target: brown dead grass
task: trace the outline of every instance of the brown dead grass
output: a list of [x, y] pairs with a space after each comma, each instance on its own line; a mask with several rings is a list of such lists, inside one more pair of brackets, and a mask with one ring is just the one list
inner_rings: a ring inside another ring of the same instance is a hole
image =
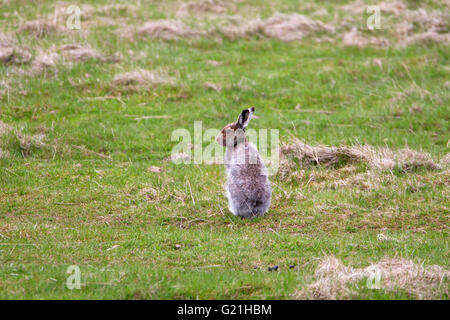
[[310, 146], [297, 139], [296, 139], [291, 143], [285, 144], [281, 146], [281, 152], [282, 156], [291, 157], [305, 165], [318, 165], [331, 166], [336, 164], [341, 161], [360, 161], [362, 158], [362, 154], [356, 150], [350, 148], [344, 147]]
[[384, 12], [391, 13], [397, 16], [399, 15], [407, 9], [407, 7], [402, 1], [396, 0], [398, 1], [382, 2], [379, 4], [380, 8], [381, 11]]
[[213, 14], [223, 14], [227, 12], [227, 5], [230, 5], [230, 1], [214, 0], [202, 0], [198, 1], [194, 1], [186, 3], [181, 4], [180, 8], [177, 11], [177, 16], [181, 17], [185, 16], [189, 14], [208, 13]]
[[7, 124], [0, 120], [0, 136], [4, 135], [5, 134], [11, 130], [12, 128], [11, 126]]
[[65, 30], [52, 19], [48, 19], [44, 18], [45, 19], [39, 19], [27, 21], [20, 27], [19, 31], [29, 31], [37, 37], [44, 37], [51, 34], [56, 34], [61, 33]]
[[150, 186], [148, 186], [143, 188], [139, 191], [139, 195], [148, 201], [156, 201], [160, 200], [161, 194], [160, 196], [160, 191]]
[[342, 6], [341, 9], [345, 12], [353, 14], [362, 14], [367, 7], [367, 5], [364, 1], [360, 0], [358, 0], [353, 2]]
[[[0, 121], [0, 137], [4, 136], [8, 136], [15, 140], [18, 144], [23, 157], [29, 157], [32, 153], [33, 149], [38, 148], [45, 148], [49, 146], [45, 143], [46, 135], [42, 132], [38, 134], [32, 136], [24, 133], [20, 130], [12, 126]], [[4, 157], [10, 154], [8, 150], [0, 150]]]
[[113, 79], [112, 82], [115, 87], [131, 89], [137, 89], [144, 88], [153, 87], [157, 85], [167, 85], [174, 84], [175, 81], [174, 78], [168, 76], [166, 72], [162, 71], [150, 71], [143, 69], [137, 69], [137, 70], [120, 74], [116, 74]]
[[285, 41], [301, 40], [306, 36], [323, 32], [333, 33], [335, 31], [334, 27], [317, 20], [312, 19], [302, 15], [294, 13], [292, 14], [283, 14], [277, 13], [272, 17], [263, 21], [263, 26], [264, 34], [267, 36]]
[[0, 63], [5, 63], [20, 64], [29, 62], [31, 59], [31, 53], [29, 49], [18, 45], [16, 40], [6, 34], [0, 32]]
[[435, 162], [429, 153], [416, 151], [409, 148], [405, 148], [395, 151], [388, 148], [377, 148], [367, 145], [359, 145], [351, 147], [341, 146], [343, 147], [313, 146], [308, 145], [297, 139], [289, 143], [281, 146], [282, 164], [291, 169], [296, 166], [290, 160], [294, 160], [306, 166], [313, 165], [333, 166], [339, 163], [344, 164], [362, 161], [367, 162], [370, 168], [381, 170], [391, 170], [397, 167], [403, 170], [413, 170], [417, 169], [438, 170], [442, 168], [440, 164]]
[[365, 145], [357, 147], [363, 155], [364, 160], [366, 160], [372, 168], [383, 170], [392, 170], [396, 166], [404, 170], [414, 170], [418, 169], [437, 170], [441, 169], [440, 165], [434, 161], [429, 153], [421, 152], [408, 148], [404, 148], [396, 151], [386, 148], [377, 148]]
[[221, 92], [223, 88], [222, 87], [220, 84], [216, 84], [211, 82], [205, 82], [203, 85], [203, 86], [205, 89], [209, 89], [213, 90], [217, 92]]
[[[8, 94], [10, 92], [11, 88], [9, 81], [4, 80], [0, 80], [0, 97], [5, 94]], [[0, 120], [0, 137], [2, 133], [2, 124]]]
[[[440, 11], [434, 10], [429, 12], [421, 8], [414, 10], [408, 10], [404, 11], [403, 17], [406, 22], [400, 23], [397, 27], [397, 32], [400, 36], [399, 38], [403, 45], [413, 44], [440, 43], [446, 45], [450, 44], [450, 36], [449, 32], [450, 24], [450, 14], [446, 10]], [[414, 32], [414, 25], [418, 31]]]
[[201, 36], [221, 36], [234, 39], [247, 37], [257, 35], [266, 37], [279, 39], [283, 41], [298, 41], [303, 39], [304, 37], [314, 35], [320, 38], [322, 33], [334, 33], [335, 29], [333, 26], [307, 17], [296, 13], [286, 14], [277, 13], [267, 19], [259, 19], [247, 20], [238, 16], [228, 16], [226, 20], [219, 23], [219, 26], [208, 31], [203, 31], [191, 28], [179, 20], [157, 20], [149, 21], [142, 26], [136, 29], [128, 28], [119, 29], [118, 34], [123, 37], [134, 39], [135, 36], [165, 39], [186, 38], [195, 38]]
[[347, 46], [351, 46], [364, 47], [371, 45], [377, 47], [384, 47], [389, 46], [389, 42], [387, 39], [379, 37], [369, 37], [363, 36], [363, 34], [355, 27], [354, 27], [348, 32], [344, 33], [342, 39], [342, 43]]
[[40, 134], [32, 136], [24, 134], [20, 131], [16, 131], [15, 133], [20, 145], [21, 152], [24, 158], [27, 157], [31, 156], [32, 152], [34, 148], [46, 148], [47, 146], [46, 141], [45, 143], [46, 135], [44, 134]]
[[450, 153], [447, 154], [443, 157], [442, 158], [440, 162], [440, 165], [445, 168], [448, 168], [450, 165]]
[[438, 33], [433, 29], [431, 29], [427, 31], [422, 33], [412, 35], [407, 37], [404, 43], [405, 44], [422, 44], [435, 43], [439, 43], [447, 45], [450, 44], [450, 35], [449, 33], [443, 34]]
[[109, 14], [116, 11], [121, 11], [125, 12], [129, 16], [135, 16], [137, 12], [140, 8], [139, 1], [136, 5], [132, 4], [124, 3], [118, 3], [105, 5], [100, 7], [94, 11], [98, 13]]
[[439, 299], [444, 295], [448, 295], [448, 281], [449, 271], [440, 266], [434, 265], [425, 267], [421, 264], [417, 264], [410, 260], [400, 259], [384, 259], [376, 263], [364, 268], [354, 268], [345, 266], [340, 260], [333, 256], [323, 258], [315, 272], [315, 281], [304, 289], [295, 294], [295, 298], [304, 299], [321, 299], [332, 300], [340, 298], [345, 299], [351, 298], [357, 294], [349, 288], [349, 285], [365, 279], [377, 272], [381, 275], [380, 288], [387, 292], [395, 292], [399, 290], [403, 290], [418, 299]]
[[137, 29], [137, 35], [142, 37], [146, 37], [166, 39], [172, 39], [182, 37], [194, 37], [206, 34], [203, 32], [191, 29], [182, 22], [177, 20], [155, 20], [146, 22], [143, 26]]
[[44, 149], [55, 153], [64, 151], [65, 152], [71, 149], [67, 146], [56, 141], [49, 142], [46, 134], [47, 130], [44, 126], [39, 127], [36, 133], [31, 135], [24, 133], [22, 129], [5, 123], [0, 121], [0, 142], [0, 146], [3, 147], [3, 155], [9, 155], [14, 153], [12, 150], [19, 146], [21, 154], [25, 158], [31, 156], [33, 152], [39, 149]]
[[[449, 27], [450, 16], [445, 10], [437, 11], [426, 10], [422, 8], [410, 10], [403, 1], [385, 1], [378, 4], [383, 13], [384, 23], [389, 24], [390, 28], [383, 28], [382, 32], [366, 34], [361, 32], [363, 28], [359, 29], [355, 26], [360, 25], [362, 16], [368, 5], [362, 1], [358, 1], [339, 7], [344, 13], [343, 17], [336, 15], [332, 21], [327, 23], [296, 13], [277, 13], [266, 19], [256, 18], [250, 19], [246, 16], [232, 15], [225, 15], [231, 4], [216, 0], [206, 0], [197, 2], [192, 2], [181, 5], [177, 12], [178, 19], [172, 20], [152, 20], [139, 27], [126, 26], [116, 31], [120, 36], [133, 40], [137, 37], [146, 37], [166, 39], [209, 37], [236, 39], [246, 38], [256, 36], [278, 39], [282, 41], [301, 41], [309, 36], [318, 42], [334, 42], [339, 38], [345, 46], [365, 47], [370, 46], [382, 48], [392, 46], [400, 46], [412, 44], [440, 43], [446, 45], [450, 42]], [[190, 19], [191, 22], [196, 21], [191, 28], [180, 19], [188, 18], [193, 18], [197, 15], [205, 12], [218, 14], [213, 21], [210, 16], [201, 22]], [[216, 26], [208, 29], [206, 20]], [[324, 10], [321, 15], [326, 15], [328, 11]]]
[[276, 13], [270, 18], [263, 20], [258, 18], [250, 21], [242, 21], [236, 24], [233, 20], [232, 25], [228, 24], [220, 27], [218, 31], [225, 36], [229, 38], [240, 38], [255, 35], [260, 35], [272, 38], [276, 38], [283, 41], [298, 41], [303, 39], [304, 37], [312, 35], [317, 35], [321, 33], [334, 33], [335, 30], [333, 26], [324, 23], [296, 13], [286, 14]]
[[353, 188], [357, 187], [358, 189], [367, 190], [372, 190], [377, 189], [384, 183], [393, 179], [391, 175], [381, 175], [377, 172], [371, 170], [366, 172], [355, 174], [357, 175], [352, 175], [344, 179], [340, 179], [332, 182], [331, 185], [333, 189], [349, 188]]
[[95, 49], [86, 46], [82, 46], [78, 44], [66, 44], [68, 45], [61, 46], [60, 49], [62, 52], [63, 56], [69, 60], [73, 61], [82, 62], [89, 60], [97, 60], [105, 62], [116, 62], [120, 61], [123, 57], [118, 53], [108, 56], [101, 53]]
[[[450, 24], [450, 15], [447, 10], [427, 10], [420, 8], [412, 10], [408, 8], [404, 1], [397, 0], [395, 1], [385, 1], [378, 4], [382, 13], [389, 13], [395, 16], [395, 20], [390, 19], [389, 17], [383, 16], [385, 20], [385, 24], [393, 25], [393, 36], [396, 40], [391, 43], [396, 46], [401, 46], [413, 44], [417, 44], [438, 43], [446, 45], [450, 44], [450, 36], [449, 32]], [[351, 30], [346, 32], [343, 37], [343, 41], [344, 45], [361, 47], [370, 46], [380, 47], [389, 45], [384, 38], [363, 36], [353, 25]], [[341, 7], [342, 11], [351, 15], [361, 16], [365, 12], [368, 5], [363, 1], [359, 0]], [[387, 32], [390, 33], [390, 28]]]
[[31, 74], [36, 76], [39, 75], [47, 75], [52, 74], [57, 75], [57, 64], [60, 58], [58, 54], [54, 52], [48, 53], [41, 51], [39, 51], [32, 63], [31, 68]]
[[81, 20], [86, 20], [91, 18], [96, 11], [95, 7], [89, 4], [71, 3], [60, 1], [56, 1], [54, 6], [54, 10], [44, 18], [49, 19], [55, 20], [55, 15], [58, 20], [57, 23], [62, 25], [66, 20], [69, 15], [73, 13], [73, 12], [68, 11], [69, 6], [76, 4], [80, 9], [80, 16]]
[[[384, 1], [376, 5], [380, 7], [381, 12], [390, 13], [395, 15], [399, 15], [408, 8], [404, 3], [405, 2], [398, 0], [393, 1]], [[351, 3], [342, 6], [341, 9], [346, 12], [354, 14], [361, 14], [367, 10], [368, 4], [361, 0], [358, 0]]]
[[182, 38], [195, 38], [201, 36], [206, 36], [207, 32], [192, 29], [182, 22], [178, 20], [153, 20], [147, 22], [140, 27], [129, 27], [129, 26], [121, 28], [116, 31], [116, 34], [121, 37], [132, 41], [136, 39], [136, 37], [145, 38], [157, 38], [166, 40]]

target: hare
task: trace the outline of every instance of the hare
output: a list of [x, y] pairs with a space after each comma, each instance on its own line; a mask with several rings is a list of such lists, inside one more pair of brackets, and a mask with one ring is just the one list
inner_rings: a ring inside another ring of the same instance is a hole
[[221, 145], [226, 147], [224, 159], [227, 173], [227, 179], [226, 190], [229, 206], [229, 210], [236, 216], [240, 216], [246, 218], [252, 218], [264, 215], [269, 209], [271, 198], [271, 189], [267, 171], [255, 145], [249, 142], [245, 136], [245, 130], [255, 110], [253, 107], [248, 109], [243, 110], [239, 116], [237, 122], [229, 124], [222, 129], [216, 140]]

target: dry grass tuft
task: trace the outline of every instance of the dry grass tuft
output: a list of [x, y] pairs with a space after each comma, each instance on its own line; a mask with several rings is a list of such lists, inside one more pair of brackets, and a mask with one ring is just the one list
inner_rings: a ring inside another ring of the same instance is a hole
[[209, 89], [213, 90], [217, 92], [221, 92], [222, 90], [222, 86], [219, 84], [217, 84], [209, 82], [205, 82], [203, 85], [205, 89]]
[[176, 20], [155, 20], [147, 22], [141, 27], [137, 29], [137, 35], [142, 37], [146, 37], [166, 39], [172, 39], [182, 37], [195, 37], [206, 33], [204, 33], [190, 28], [180, 21]]
[[[53, 12], [48, 14], [46, 17], [48, 20], [52, 19], [54, 21], [55, 17], [59, 20], [57, 24], [61, 24], [65, 23], [69, 15], [73, 14], [73, 12], [68, 10], [70, 5], [74, 5], [73, 4], [61, 1], [57, 1], [55, 4], [55, 8]], [[91, 18], [96, 9], [95, 7], [89, 4], [76, 4], [80, 9], [80, 18], [84, 21]]]
[[448, 153], [443, 157], [442, 157], [440, 161], [440, 165], [444, 168], [445, 168], [449, 167], [450, 163], [450, 153]]
[[110, 14], [115, 11], [123, 11], [127, 13], [127, 15], [135, 15], [138, 10], [141, 9], [139, 5], [128, 4], [124, 3], [116, 3], [114, 4], [104, 5], [96, 10], [97, 13]]
[[229, 38], [240, 38], [258, 34], [268, 37], [275, 38], [285, 41], [296, 41], [301, 40], [305, 37], [311, 35], [317, 35], [324, 32], [333, 33], [335, 30], [333, 26], [321, 22], [296, 13], [286, 14], [277, 13], [269, 18], [264, 20], [258, 19], [251, 20], [247, 22], [235, 24], [233, 20], [233, 25], [222, 26], [219, 30], [220, 33]]
[[145, 187], [139, 191], [139, 195], [144, 198], [148, 201], [156, 201], [160, 200], [160, 191], [152, 187], [148, 186], [146, 187]]
[[[285, 41], [300, 41], [307, 37], [312, 37], [318, 42], [335, 42], [336, 38], [340, 38], [345, 46], [351, 46], [364, 47], [371, 46], [384, 48], [393, 45], [406, 45], [414, 43], [421, 44], [432, 42], [447, 44], [450, 42], [450, 36], [448, 32], [450, 18], [447, 12], [427, 11], [423, 9], [411, 10], [401, 1], [385, 1], [379, 4], [381, 11], [392, 15], [385, 14], [394, 27], [386, 31], [386, 36], [369, 36], [362, 33], [354, 26], [357, 22], [355, 15], [362, 15], [368, 5], [362, 1], [357, 1], [341, 7], [347, 18], [342, 19], [338, 17], [332, 22], [327, 23], [296, 13], [277, 13], [266, 19], [257, 18], [250, 19], [237, 15], [221, 15], [218, 20], [218, 24], [207, 31], [202, 31], [208, 23], [196, 23], [197, 27], [189, 27], [180, 20], [156, 20], [150, 21], [138, 28], [126, 27], [118, 30], [118, 35], [133, 40], [136, 36], [166, 39], [187, 38], [194, 38], [202, 36], [211, 36], [237, 39], [255, 36], [273, 38]], [[228, 7], [222, 1], [214, 0], [206, 0], [199, 2], [192, 2], [181, 6], [177, 13], [178, 18], [192, 17], [201, 12], [226, 13]], [[328, 13], [324, 10], [321, 15]]]
[[208, 60], [207, 63], [208, 65], [215, 66], [219, 66], [223, 64], [222, 62], [214, 60]]
[[57, 64], [60, 58], [58, 54], [54, 52], [50, 53], [46, 53], [42, 51], [40, 51], [35, 58], [32, 63], [31, 68], [31, 74], [34, 75], [43, 75], [41, 74], [47, 75], [51, 73], [52, 74], [57, 74]]
[[204, 13], [223, 14], [227, 12], [227, 2], [220, 0], [203, 0], [199, 1], [194, 1], [187, 3], [182, 4], [177, 12], [177, 16], [181, 17], [189, 14], [196, 13]]
[[391, 175], [381, 175], [377, 172], [371, 170], [366, 172], [355, 174], [357, 175], [352, 175], [344, 179], [337, 180], [333, 182], [331, 186], [334, 189], [349, 188], [356, 187], [360, 189], [367, 190], [371, 190], [378, 189], [385, 181], [389, 181], [391, 179]]
[[357, 0], [357, 1], [344, 5], [340, 8], [345, 12], [355, 14], [361, 14], [366, 10], [367, 6], [368, 5], [361, 0]]
[[[391, 13], [397, 16], [407, 9], [406, 5], [401, 1], [398, 0], [394, 1], [387, 1], [389, 2], [384, 1], [378, 4], [381, 11], [387, 13]], [[361, 14], [367, 10], [368, 4], [361, 0], [358, 0], [351, 3], [345, 5], [341, 7], [343, 11], [354, 14]]]
[[372, 168], [383, 170], [391, 170], [397, 167], [403, 170], [414, 170], [418, 169], [437, 170], [441, 169], [440, 165], [434, 162], [434, 161], [429, 153], [419, 152], [409, 148], [405, 148], [395, 151], [385, 148], [375, 148], [371, 146], [363, 145], [355, 148], [360, 151], [363, 156], [363, 159], [367, 161]]
[[317, 20], [314, 20], [303, 15], [294, 13], [292, 14], [283, 14], [277, 13], [272, 17], [263, 21], [264, 34], [267, 36], [285, 41], [301, 40], [306, 36], [323, 32], [333, 33], [335, 31], [334, 27]]
[[[428, 11], [423, 8], [412, 10], [408, 9], [404, 1], [385, 1], [378, 4], [382, 12], [393, 14], [399, 22], [395, 25], [394, 29], [395, 44], [402, 46], [412, 44], [441, 43], [447, 46], [450, 42], [449, 27], [450, 16], [446, 10], [439, 10]], [[390, 44], [386, 42], [386, 39], [374, 37], [366, 37], [361, 34], [353, 27], [351, 31], [347, 32], [343, 38], [344, 45], [363, 47], [368, 46], [386, 46]], [[341, 7], [344, 12], [356, 15], [361, 15], [366, 11], [367, 5], [364, 1], [359, 0]]]
[[232, 39], [245, 38], [257, 34], [263, 34], [263, 24], [261, 19], [256, 19], [248, 21], [244, 21], [240, 17], [230, 16], [227, 21], [223, 23], [218, 27], [217, 32], [222, 36]]
[[32, 33], [37, 37], [44, 37], [51, 34], [56, 34], [61, 33], [63, 32], [63, 28], [56, 23], [51, 19], [36, 19], [38, 20], [34, 20], [26, 21], [19, 30], [22, 31], [28, 31]]
[[[7, 149], [12, 147], [8, 143], [12, 143], [19, 146], [21, 153], [24, 158], [31, 156], [34, 149], [44, 148], [49, 149], [52, 147], [46, 143], [46, 135], [43, 129], [34, 135], [29, 135], [22, 132], [22, 130], [16, 128], [10, 125], [5, 123], [0, 120], [0, 137], [5, 136], [6, 139], [2, 139], [2, 144]], [[4, 157], [9, 157], [11, 153], [7, 150], [0, 150]]]
[[387, 148], [377, 148], [367, 145], [360, 145], [352, 147], [340, 147], [312, 146], [308, 145], [297, 139], [290, 143], [281, 146], [282, 164], [288, 166], [289, 170], [296, 166], [288, 159], [293, 159], [304, 165], [315, 165], [332, 166], [339, 163], [344, 164], [361, 161], [367, 162], [372, 169], [385, 170], [391, 170], [397, 167], [403, 170], [414, 170], [418, 169], [437, 170], [441, 169], [440, 165], [434, 161], [429, 153], [419, 152], [408, 148], [404, 148], [396, 151], [393, 151]]
[[392, 13], [397, 16], [401, 14], [403, 11], [407, 9], [406, 5], [402, 2], [404, 1], [400, 1], [396, 0], [398, 1], [385, 2], [381, 2], [379, 5], [381, 11], [383, 12]]
[[156, 85], [165, 85], [174, 83], [174, 79], [168, 76], [166, 72], [160, 71], [150, 71], [142, 69], [139, 69], [134, 71], [115, 75], [112, 81], [113, 85], [117, 87], [136, 89], [147, 87], [152, 87]]
[[6, 150], [2, 150], [4, 149], [0, 148], [0, 159], [6, 159], [10, 158], [10, 153]]
[[291, 157], [305, 165], [316, 165], [331, 166], [336, 164], [341, 161], [349, 162], [350, 161], [359, 161], [364, 157], [359, 151], [344, 147], [310, 146], [297, 139], [289, 144], [285, 144], [281, 146], [281, 152], [283, 156]]
[[44, 134], [40, 134], [32, 136], [27, 135], [20, 132], [21, 131], [16, 131], [15, 134], [19, 142], [20, 147], [22, 155], [24, 158], [32, 155], [32, 152], [33, 148], [44, 148], [48, 146], [45, 142], [45, 140], [46, 136]]
[[422, 33], [412, 35], [407, 37], [405, 41], [405, 44], [420, 44], [435, 43], [439, 43], [447, 45], [450, 44], [450, 35], [449, 33], [443, 34], [437, 32], [433, 29], [431, 29], [427, 31]]
[[[406, 45], [416, 43], [416, 44], [437, 43], [441, 43], [447, 45], [450, 43], [450, 35], [448, 31], [450, 27], [449, 23], [450, 19], [448, 12], [436, 10], [429, 12], [421, 8], [416, 10], [405, 10], [404, 17], [405, 22], [399, 23], [396, 28], [397, 34], [401, 43]], [[414, 33], [415, 25], [419, 31]]]
[[11, 38], [4, 33], [0, 32], [0, 63], [5, 63], [20, 64], [29, 62], [31, 59], [31, 53], [29, 49], [18, 46], [16, 42]]
[[351, 46], [364, 47], [370, 45], [372, 45], [378, 47], [384, 47], [389, 45], [389, 41], [387, 39], [374, 37], [366, 37], [361, 34], [362, 33], [358, 31], [356, 27], [354, 27], [348, 32], [344, 33], [342, 40], [343, 44], [347, 46]]
[[69, 44], [59, 47], [64, 57], [72, 61], [79, 61], [83, 62], [91, 59], [95, 60], [111, 62], [116, 62], [120, 61], [123, 57], [117, 53], [110, 56], [106, 56], [94, 49], [89, 47], [84, 47], [80, 45], [76, 44]]
[[298, 292], [295, 296], [297, 298], [321, 299], [332, 300], [340, 298], [352, 298], [355, 294], [348, 286], [357, 282], [368, 278], [376, 274], [380, 274], [380, 289], [389, 292], [394, 292], [399, 290], [403, 290], [419, 299], [429, 299], [442, 298], [443, 295], [448, 295], [448, 280], [449, 272], [442, 267], [435, 265], [426, 267], [420, 264], [416, 264], [410, 260], [400, 259], [384, 259], [379, 262], [364, 268], [352, 268], [346, 266], [334, 256], [331, 256], [323, 258], [315, 272], [316, 280], [306, 288]]
[[171, 161], [177, 164], [188, 162], [191, 160], [191, 155], [181, 152], [179, 153], [171, 154], [171, 156], [169, 157], [164, 158], [164, 161]]
[[[10, 83], [8, 81], [4, 80], [0, 80], [0, 97], [5, 94], [9, 93], [11, 89]], [[0, 137], [2, 133], [2, 123], [0, 120]]]
[[1, 136], [7, 133], [11, 130], [12, 130], [12, 127], [9, 125], [0, 120], [0, 136]]

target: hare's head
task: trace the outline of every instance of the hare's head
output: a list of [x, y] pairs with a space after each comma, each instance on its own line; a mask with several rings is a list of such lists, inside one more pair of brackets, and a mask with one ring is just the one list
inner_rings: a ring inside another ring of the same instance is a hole
[[218, 136], [216, 140], [220, 145], [227, 146], [235, 146], [240, 143], [245, 141], [245, 130], [256, 108], [252, 107], [248, 109], [244, 109], [239, 116], [236, 122], [226, 125], [221, 131]]

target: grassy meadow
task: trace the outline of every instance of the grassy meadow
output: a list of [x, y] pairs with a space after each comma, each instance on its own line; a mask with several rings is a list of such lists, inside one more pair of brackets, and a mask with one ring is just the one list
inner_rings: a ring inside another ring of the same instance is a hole
[[[0, 0], [0, 32], [5, 35], [0, 44], [0, 299], [350, 299], [448, 299], [449, 241], [449, 196], [450, 76], [447, 21], [432, 38], [417, 38], [428, 32], [430, 20], [412, 20], [406, 36], [395, 30], [407, 19], [434, 13], [449, 14], [448, 4], [440, 1], [402, 1], [398, 10], [381, 10], [381, 30], [366, 29], [367, 12], [348, 9], [355, 1], [200, 1], [202, 7], [179, 1], [85, 1], [75, 2]], [[400, 152], [406, 147], [428, 155], [437, 164], [435, 168], [422, 167], [375, 170], [365, 162], [341, 163], [330, 166], [298, 164], [272, 177], [272, 206], [264, 218], [245, 220], [231, 215], [224, 192], [225, 170], [222, 164], [175, 164], [169, 159], [177, 141], [170, 141], [173, 130], [185, 128], [193, 135], [194, 121], [202, 121], [203, 129], [219, 129], [236, 119], [242, 109], [255, 106], [255, 117], [248, 127], [255, 129], [278, 129], [282, 145], [297, 138], [309, 145], [343, 146], [368, 145]], [[365, 277], [338, 282], [335, 276], [347, 266], [358, 270], [382, 261], [411, 262], [417, 273], [412, 276], [405, 272], [387, 276], [380, 289], [368, 288]], [[306, 30], [298, 39], [284, 39], [263, 24], [276, 13], [297, 13], [331, 27], [295, 25]], [[55, 7], [65, 8], [73, 3], [81, 7], [80, 30], [68, 30], [64, 11], [53, 21]], [[68, 266], [79, 265], [81, 272], [81, 289], [67, 289]], [[323, 260], [334, 256], [343, 266], [323, 273]], [[165, 28], [144, 29], [147, 21], [167, 21]], [[246, 23], [256, 18], [263, 25], [253, 30]], [[71, 44], [80, 46], [66, 51], [60, 47]], [[183, 22], [182, 32], [170, 25]], [[81, 48], [90, 48], [89, 54], [81, 55]], [[351, 34], [352, 27], [359, 28], [359, 35]], [[124, 73], [138, 78], [120, 79]]]

